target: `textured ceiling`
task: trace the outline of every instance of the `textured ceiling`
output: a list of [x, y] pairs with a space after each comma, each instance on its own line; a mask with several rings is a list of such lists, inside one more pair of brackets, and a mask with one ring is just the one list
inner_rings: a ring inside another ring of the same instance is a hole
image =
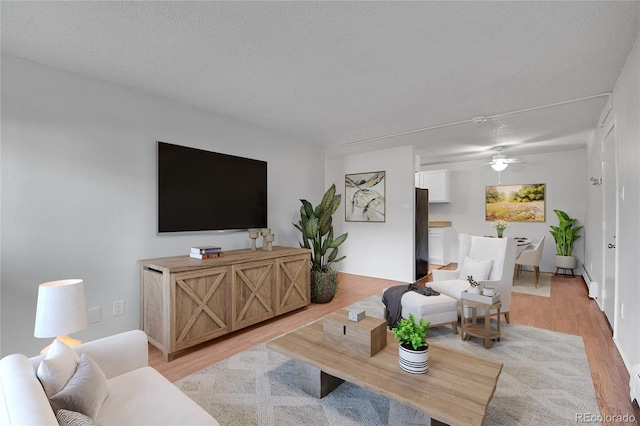
[[[1, 2], [2, 52], [175, 100], [327, 146], [330, 153], [348, 153], [410, 144], [416, 145], [424, 165], [455, 160], [490, 159], [494, 145], [507, 145], [506, 154], [523, 154], [584, 147], [587, 133], [594, 127], [607, 98], [600, 95], [611, 91], [639, 29], [640, 2], [279, 2]], [[470, 119], [477, 116], [492, 116], [484, 124], [474, 124]]]

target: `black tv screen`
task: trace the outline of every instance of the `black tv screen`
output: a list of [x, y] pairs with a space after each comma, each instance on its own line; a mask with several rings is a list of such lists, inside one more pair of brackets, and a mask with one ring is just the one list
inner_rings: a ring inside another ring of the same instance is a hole
[[158, 175], [158, 233], [233, 230], [267, 227], [267, 162], [218, 153], [166, 143], [157, 141]]

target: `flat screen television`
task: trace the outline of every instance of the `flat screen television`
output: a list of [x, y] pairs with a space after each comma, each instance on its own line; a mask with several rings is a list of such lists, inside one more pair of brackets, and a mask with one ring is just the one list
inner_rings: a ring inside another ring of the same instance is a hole
[[176, 145], [158, 141], [157, 146], [158, 200], [158, 233], [237, 230], [267, 227], [267, 162]]

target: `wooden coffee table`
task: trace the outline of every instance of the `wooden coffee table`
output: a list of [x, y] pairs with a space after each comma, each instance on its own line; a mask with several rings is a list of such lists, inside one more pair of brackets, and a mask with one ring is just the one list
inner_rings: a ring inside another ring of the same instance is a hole
[[494, 360], [433, 343], [429, 347], [429, 370], [427, 374], [412, 374], [402, 371], [398, 364], [398, 345], [391, 332], [387, 331], [387, 346], [371, 357], [347, 349], [343, 349], [326, 341], [323, 335], [322, 319], [268, 342], [267, 347], [300, 362], [296, 382], [303, 390], [317, 397], [323, 397], [345, 380], [390, 399], [389, 424], [397, 424], [399, 420], [414, 424], [427, 424], [432, 420], [451, 425], [482, 425], [485, 420], [487, 408], [493, 396], [503, 364]]

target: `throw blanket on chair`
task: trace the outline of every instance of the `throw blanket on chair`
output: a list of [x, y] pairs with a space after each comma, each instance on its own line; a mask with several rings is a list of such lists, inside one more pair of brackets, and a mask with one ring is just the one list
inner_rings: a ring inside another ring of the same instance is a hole
[[382, 299], [383, 304], [385, 304], [387, 312], [387, 320], [388, 328], [390, 329], [396, 326], [397, 322], [401, 319], [402, 311], [401, 299], [404, 294], [409, 291], [414, 291], [425, 296], [437, 296], [441, 294], [429, 287], [423, 287], [413, 283], [410, 284], [391, 287], [384, 292]]

